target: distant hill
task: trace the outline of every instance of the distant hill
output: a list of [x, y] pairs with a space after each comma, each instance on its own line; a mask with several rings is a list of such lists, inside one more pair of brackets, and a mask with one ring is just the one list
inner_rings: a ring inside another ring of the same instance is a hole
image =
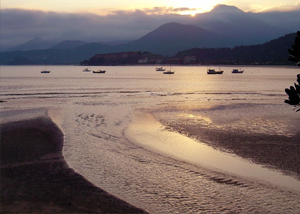
[[61, 42], [53, 46], [52, 49], [70, 49], [78, 47], [87, 43], [82, 41], [76, 40], [67, 40], [62, 42]]
[[291, 31], [273, 26], [259, 19], [257, 15], [250, 13], [246, 13], [234, 6], [221, 5], [222, 4], [215, 6], [215, 8], [209, 12], [197, 15], [194, 20], [193, 24], [199, 26], [203, 28], [228, 37], [236, 39], [236, 45], [245, 45], [260, 44], [271, 40], [279, 37], [286, 34], [291, 33]]
[[172, 22], [174, 23], [168, 23], [161, 26], [137, 40], [125, 45], [120, 47], [122, 51], [140, 51], [138, 50], [151, 52], [156, 54], [169, 55], [175, 55], [178, 51], [194, 47], [231, 47], [234, 45], [234, 41], [231, 39], [217, 34], [213, 32], [209, 31], [197, 26], [191, 25], [185, 25], [178, 23]]
[[80, 63], [82, 65], [86, 65], [90, 66], [91, 65], [95, 66], [102, 65], [127, 65], [146, 64], [150, 64], [163, 63], [165, 58], [163, 56], [154, 54], [148, 52], [136, 51], [133, 51], [129, 52], [122, 52], [106, 54], [97, 54], [95, 55], [91, 58]]
[[133, 41], [134, 40], [117, 40], [119, 41], [114, 41], [103, 43], [111, 46], [115, 46], [127, 44]]
[[88, 43], [78, 47], [70, 49], [48, 49], [40, 50], [22, 51], [18, 51], [6, 52], [0, 53], [0, 64], [4, 65], [9, 64], [16, 61], [15, 58], [22, 57], [24, 62], [25, 58], [30, 61], [34, 64], [78, 64], [82, 61], [91, 57], [98, 53], [108, 53], [114, 50], [110, 46], [98, 43]]
[[191, 56], [195, 56], [197, 62], [208, 64], [236, 64], [234, 63], [241, 64], [291, 64], [288, 60], [289, 56], [288, 49], [290, 49], [295, 40], [296, 33], [292, 33], [276, 39], [270, 41], [260, 45], [240, 46], [233, 48], [219, 48], [215, 49], [211, 48], [210, 49], [204, 48], [195, 48], [183, 51], [176, 54], [176, 57], [183, 59], [184, 57]]
[[300, 7], [298, 10], [294, 11], [267, 11], [259, 13], [252, 13], [252, 15], [270, 24], [279, 28], [282, 28], [290, 30], [292, 32], [294, 32], [299, 31], [300, 15]]
[[15, 58], [8, 63], [10, 65], [33, 65], [36, 64], [32, 61], [26, 58], [22, 57], [17, 57]]
[[12, 51], [21, 51], [38, 50], [47, 49], [51, 48], [54, 44], [54, 42], [48, 41], [46, 41], [38, 37], [35, 38], [23, 44], [16, 47], [10, 49], [5, 52]]
[[127, 52], [107, 54], [97, 54], [88, 60], [83, 61], [81, 65], [113, 65], [136, 64], [154, 64], [159, 61], [166, 64], [190, 64], [188, 63], [197, 64], [258, 64], [285, 65], [290, 64], [288, 50], [294, 42], [297, 33], [293, 33], [260, 45], [240, 46], [232, 48], [194, 48], [179, 52], [175, 56], [170, 58], [152, 54], [148, 52]]
[[[162, 25], [156, 29], [137, 40], [127, 44], [114, 46], [101, 43], [86, 43], [79, 41], [67, 41], [60, 43], [49, 49], [16, 51], [4, 52], [0, 53], [0, 64], [4, 65], [9, 64], [77, 64], [92, 57], [96, 54], [103, 54], [112, 53], [134, 51], [149, 52], [156, 54], [167, 56], [171, 56], [175, 55], [179, 57], [185, 55], [201, 57], [203, 60], [208, 61], [228, 60], [228, 62], [234, 62], [239, 59], [245, 63], [249, 63], [254, 61], [279, 60], [286, 61], [284, 55], [293, 43], [292, 37], [296, 35], [290, 34], [286, 40], [281, 38], [277, 40], [273, 40], [262, 45], [240, 46], [233, 48], [244, 39], [233, 38], [218, 34], [200, 27], [192, 25], [185, 25], [173, 22]], [[230, 18], [234, 10], [236, 15], [245, 13], [235, 8], [228, 7], [228, 10], [214, 11], [221, 14], [226, 14], [231, 10]], [[252, 35], [245, 29], [245, 33], [236, 32], [243, 35]], [[33, 44], [38, 44], [41, 40], [37, 38]], [[217, 14], [215, 19], [219, 20]], [[243, 38], [243, 36], [238, 37]]]

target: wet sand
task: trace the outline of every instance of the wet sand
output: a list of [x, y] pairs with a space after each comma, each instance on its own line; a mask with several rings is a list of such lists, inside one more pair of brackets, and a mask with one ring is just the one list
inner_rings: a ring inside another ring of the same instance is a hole
[[41, 117], [39, 118], [3, 124], [1, 126], [1, 209], [1, 213], [146, 213], [146, 212], [125, 202], [95, 186], [73, 170], [69, 168], [62, 155], [63, 139], [63, 134], [49, 118]]
[[299, 132], [293, 136], [289, 136], [265, 134], [258, 133], [252, 134], [235, 130], [230, 131], [226, 130], [209, 128], [200, 125], [190, 124], [178, 121], [174, 122], [170, 122], [162, 120], [161, 122], [166, 125], [168, 129], [197, 140], [222, 151], [233, 153], [243, 158], [245, 158], [255, 163], [264, 165], [268, 167], [282, 171], [289, 175], [291, 175], [300, 179], [300, 132]]

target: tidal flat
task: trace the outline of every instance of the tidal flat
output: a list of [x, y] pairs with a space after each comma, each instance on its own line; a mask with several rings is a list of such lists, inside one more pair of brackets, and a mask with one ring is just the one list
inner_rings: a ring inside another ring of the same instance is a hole
[[[51, 73], [41, 75], [39, 66], [3, 66], [1, 72], [1, 105], [1, 130], [6, 134], [8, 124], [23, 124], [23, 128], [31, 128], [38, 131], [22, 131], [22, 138], [11, 132], [4, 142], [1, 138], [1, 151], [5, 150], [10, 152], [1, 157], [1, 185], [7, 182], [4, 189], [7, 194], [1, 195], [1, 206], [13, 211], [20, 212], [15, 210], [19, 202], [15, 199], [22, 196], [31, 200], [43, 199], [48, 208], [72, 212], [89, 212], [87, 208], [99, 213], [108, 199], [112, 204], [107, 206], [103, 212], [113, 212], [128, 213], [134, 212], [165, 213], [226, 213], [230, 212], [251, 213], [297, 213], [300, 208], [299, 173], [299, 123], [300, 115], [294, 111], [293, 107], [284, 103], [286, 96], [284, 89], [294, 83], [299, 69], [293, 67], [251, 66], [242, 68], [246, 71], [240, 75], [231, 74], [232, 66], [224, 67], [224, 74], [216, 76], [206, 75], [206, 66], [178, 66], [174, 75], [165, 75], [156, 71], [154, 66], [124, 66], [93, 68], [106, 70], [105, 76], [82, 72], [81, 66], [49, 66]], [[75, 190], [91, 197], [79, 197], [68, 193]], [[61, 143], [55, 146], [51, 144], [50, 136], [55, 136]], [[35, 208], [46, 214], [46, 206], [37, 203]], [[51, 169], [46, 176], [38, 176], [47, 169]], [[46, 188], [50, 182], [56, 187], [52, 190]], [[44, 149], [51, 148], [52, 153], [48, 154]], [[34, 179], [39, 179], [39, 185], [35, 185]], [[9, 147], [15, 144], [23, 147]], [[18, 153], [18, 148], [22, 148], [22, 153]], [[36, 150], [43, 151], [38, 156]], [[51, 130], [58, 134], [49, 134]], [[28, 205], [24, 200], [23, 207]]]

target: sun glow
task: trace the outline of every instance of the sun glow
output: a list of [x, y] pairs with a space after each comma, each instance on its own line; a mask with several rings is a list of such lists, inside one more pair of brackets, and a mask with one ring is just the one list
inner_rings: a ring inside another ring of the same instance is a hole
[[173, 6], [179, 8], [188, 8], [188, 10], [177, 12], [180, 14], [185, 15], [189, 15], [194, 16], [198, 13], [203, 13], [212, 10], [215, 5], [223, 3], [219, 0], [205, 1], [202, 0], [198, 1], [190, 0], [186, 0], [184, 1], [177, 1], [173, 3]]

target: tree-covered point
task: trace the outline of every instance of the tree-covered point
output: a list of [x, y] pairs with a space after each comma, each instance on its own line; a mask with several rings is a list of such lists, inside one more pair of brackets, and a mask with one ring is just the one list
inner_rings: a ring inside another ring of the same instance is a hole
[[[291, 105], [293, 105], [297, 108], [296, 112], [300, 111], [300, 74], [297, 75], [297, 80], [298, 84], [296, 83], [295, 82], [294, 86], [290, 86], [290, 88], [286, 88], [285, 91], [289, 97], [288, 96], [288, 100], [285, 100], [285, 102]], [[299, 66], [300, 66], [300, 31], [298, 31], [293, 45], [292, 44], [292, 48], [287, 51], [291, 54], [290, 55], [289, 60], [297, 63], [295, 64]]]

